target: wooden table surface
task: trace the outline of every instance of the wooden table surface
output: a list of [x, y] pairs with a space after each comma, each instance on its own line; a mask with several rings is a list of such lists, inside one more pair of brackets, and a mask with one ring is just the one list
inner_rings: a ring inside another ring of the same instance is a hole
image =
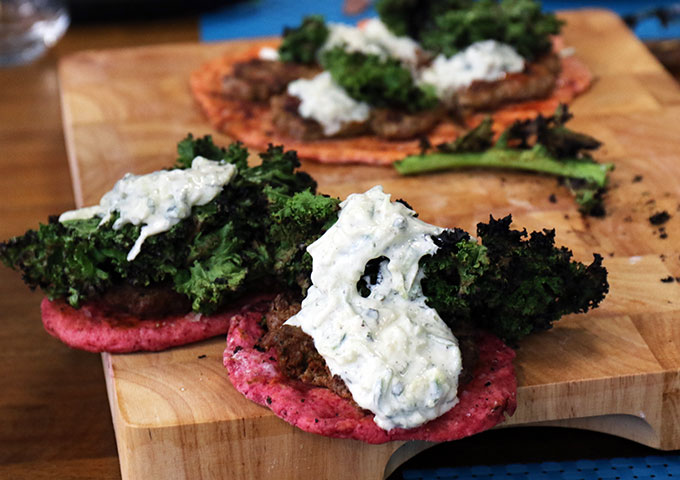
[[[69, 349], [43, 331], [39, 316], [40, 293], [26, 289], [16, 272], [0, 266], [0, 314], [2, 318], [0, 333], [0, 478], [25, 479], [119, 479], [120, 475], [100, 356]], [[199, 39], [196, 19], [141, 24], [73, 26], [53, 51], [33, 65], [0, 70], [0, 240], [20, 234], [54, 214], [74, 207], [62, 129], [58, 92], [56, 66], [60, 57], [81, 50], [192, 41]], [[523, 428], [488, 432], [477, 437], [432, 448], [406, 465], [423, 467], [461, 464], [519, 462], [655, 454], [653, 450], [626, 441], [595, 433], [547, 428]]]

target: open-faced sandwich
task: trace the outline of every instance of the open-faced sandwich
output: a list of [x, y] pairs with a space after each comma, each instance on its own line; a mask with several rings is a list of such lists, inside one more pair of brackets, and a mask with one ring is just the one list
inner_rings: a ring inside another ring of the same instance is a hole
[[233, 385], [246, 396], [306, 431], [376, 443], [399, 439], [452, 440], [492, 427], [514, 411], [516, 386], [511, 345], [530, 333], [546, 330], [564, 314], [584, 312], [599, 305], [608, 290], [607, 273], [598, 254], [589, 266], [575, 261], [567, 248], [554, 247], [554, 230], [528, 233], [511, 229], [511, 217], [478, 224], [476, 239], [460, 229], [443, 228], [422, 222], [404, 200], [393, 201], [379, 186], [341, 201], [315, 192], [315, 182], [306, 174], [294, 171], [298, 164], [296, 153], [270, 146], [257, 167], [247, 166], [248, 151], [238, 144], [220, 150], [210, 139], [189, 137], [179, 144], [180, 158], [174, 168], [139, 176], [127, 175], [95, 206], [66, 213], [38, 229], [0, 245], [0, 259], [23, 272], [25, 282], [48, 293], [41, 310], [46, 329], [69, 345], [93, 351], [125, 352], [162, 349], [229, 332], [223, 359]]
[[285, 29], [281, 43], [256, 42], [251, 50], [230, 52], [204, 65], [191, 76], [192, 93], [214, 127], [255, 148], [265, 148], [269, 142], [280, 142], [298, 151], [301, 157], [330, 162], [390, 163], [418, 150], [418, 138], [428, 137], [433, 144], [449, 140], [481, 120], [480, 112], [493, 114], [500, 129], [520, 118], [552, 113], [559, 103], [567, 102], [588, 87], [592, 77], [586, 68], [574, 58], [564, 56], [559, 33], [562, 24], [554, 15], [542, 12], [538, 1], [479, 0], [429, 1], [380, 0], [376, 5], [381, 18], [370, 19], [355, 27], [325, 22], [321, 16], [306, 17], [298, 27]]

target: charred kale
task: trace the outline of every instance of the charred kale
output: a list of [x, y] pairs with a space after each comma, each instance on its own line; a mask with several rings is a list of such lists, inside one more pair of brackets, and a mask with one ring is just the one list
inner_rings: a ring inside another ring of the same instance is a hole
[[551, 328], [552, 323], [566, 314], [586, 312], [600, 303], [608, 291], [607, 272], [602, 265], [602, 257], [595, 253], [593, 263], [586, 265], [572, 260], [572, 252], [564, 247], [559, 248], [554, 245], [554, 229], [531, 233], [527, 239], [527, 231], [510, 230], [511, 216], [496, 220], [491, 216], [489, 223], [478, 223], [477, 233], [481, 240], [481, 245], [471, 241], [463, 231], [446, 231], [435, 239], [440, 248], [435, 254], [421, 259], [421, 265], [426, 273], [421, 285], [429, 303], [454, 330], [462, 323], [471, 322], [481, 328], [491, 331], [509, 343], [514, 343], [530, 333]]
[[316, 63], [317, 59], [317, 52], [327, 39], [329, 32], [324, 20], [322, 16], [318, 15], [305, 16], [300, 26], [293, 28], [285, 28], [283, 34], [283, 39], [278, 51], [280, 60], [284, 62], [292, 62], [306, 64]]
[[438, 102], [434, 89], [429, 86], [420, 86], [415, 83], [411, 73], [397, 59], [391, 58], [382, 59], [377, 55], [371, 55], [358, 52], [347, 52], [339, 46], [322, 53], [321, 62], [325, 69], [329, 71], [334, 81], [346, 91], [348, 95], [357, 100], [379, 108], [394, 108], [411, 112], [416, 112], [434, 108]]
[[503, 132], [495, 143], [491, 119], [486, 119], [478, 126], [454, 141], [437, 145], [435, 152], [409, 156], [394, 164], [399, 174], [410, 175], [443, 170], [466, 168], [487, 168], [520, 170], [557, 176], [574, 193], [580, 211], [587, 215], [604, 216], [604, 195], [608, 182], [608, 172], [613, 169], [613, 164], [598, 164], [589, 153], [602, 144], [592, 137], [567, 129], [564, 124], [572, 117], [566, 106], [561, 105], [551, 117], [539, 115], [533, 119], [516, 122]]
[[[119, 229], [111, 228], [115, 218], [100, 226], [100, 218], [59, 222], [55, 216], [38, 229], [0, 244], [0, 259], [7, 265], [22, 271], [25, 282], [32, 288], [40, 287], [51, 298], [65, 298], [74, 307], [101, 294], [114, 285], [125, 283], [135, 286], [168, 285], [189, 298], [195, 311], [210, 312], [263, 282], [279, 282], [287, 287], [301, 289], [306, 287], [309, 265], [304, 260], [304, 247], [316, 239], [328, 221], [335, 220], [339, 201], [315, 194], [316, 184], [307, 174], [295, 170], [300, 165], [296, 154], [271, 145], [262, 156], [262, 164], [254, 167], [247, 167], [248, 151], [239, 144], [232, 144], [227, 149], [217, 148], [209, 137], [195, 139], [191, 135], [179, 144], [177, 168], [187, 168], [195, 155], [236, 164], [239, 172], [215, 199], [205, 205], [194, 207], [191, 216], [165, 232], [148, 238], [134, 261], [127, 261], [125, 257], [139, 235], [140, 227], [128, 224]], [[295, 231], [288, 244], [282, 241], [282, 225]], [[310, 213], [308, 223], [304, 221], [306, 213]], [[282, 261], [286, 258], [291, 258], [290, 264]]]
[[551, 36], [559, 33], [562, 23], [552, 14], [542, 12], [540, 2], [533, 0], [424, 0], [379, 0], [376, 7], [382, 21], [397, 35], [407, 35], [420, 42], [426, 50], [451, 56], [475, 42], [486, 40], [495, 40], [510, 45], [522, 56], [531, 61], [549, 52], [552, 45]]

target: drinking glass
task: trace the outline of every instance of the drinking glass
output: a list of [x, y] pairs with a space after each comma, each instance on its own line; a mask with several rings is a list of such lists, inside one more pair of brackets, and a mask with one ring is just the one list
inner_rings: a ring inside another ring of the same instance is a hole
[[68, 11], [63, 1], [59, 0], [0, 0], [0, 67], [18, 65], [28, 63], [38, 58], [59, 40], [65, 32], [70, 22]]

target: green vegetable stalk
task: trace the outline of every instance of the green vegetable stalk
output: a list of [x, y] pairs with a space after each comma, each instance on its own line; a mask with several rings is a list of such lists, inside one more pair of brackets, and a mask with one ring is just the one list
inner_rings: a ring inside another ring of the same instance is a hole
[[443, 153], [436, 153], [428, 154], [422, 157], [417, 155], [407, 157], [397, 163], [395, 167], [400, 174], [407, 175], [436, 171], [464, 168], [493, 168], [522, 170], [580, 179], [593, 183], [602, 188], [607, 184], [607, 173], [612, 167], [607, 164], [587, 163], [577, 160], [557, 160], [549, 155], [544, 146], [537, 145], [529, 150], [517, 150], [505, 148], [494, 147], [483, 152]]
[[565, 106], [560, 106], [554, 115], [546, 118], [540, 115], [536, 119], [516, 122], [500, 135], [499, 139], [493, 143], [492, 119], [486, 119], [477, 127], [453, 142], [438, 145], [435, 152], [409, 156], [393, 164], [401, 175], [412, 175], [437, 171], [471, 168], [508, 169], [553, 175], [564, 179], [566, 184], [574, 194], [582, 212], [590, 215], [599, 216], [604, 214], [603, 195], [608, 183], [608, 174], [613, 168], [613, 164], [597, 164], [587, 151], [597, 149], [601, 143], [590, 137], [567, 129], [564, 125], [571, 117]]

